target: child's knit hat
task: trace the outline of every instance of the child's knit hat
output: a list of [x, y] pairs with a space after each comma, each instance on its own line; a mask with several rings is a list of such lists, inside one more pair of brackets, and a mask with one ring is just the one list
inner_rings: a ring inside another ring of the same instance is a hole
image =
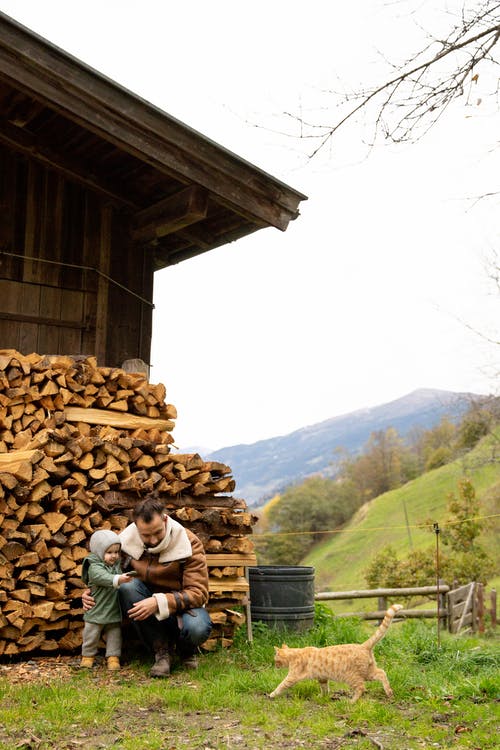
[[114, 544], [119, 544], [121, 548], [121, 542], [119, 536], [114, 532], [108, 529], [102, 529], [93, 533], [90, 539], [90, 551], [98, 556], [102, 561], [104, 558], [104, 554], [109, 547]]

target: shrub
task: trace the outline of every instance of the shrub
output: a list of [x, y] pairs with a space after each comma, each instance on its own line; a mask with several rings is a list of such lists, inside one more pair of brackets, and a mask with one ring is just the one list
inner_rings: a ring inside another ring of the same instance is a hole
[[431, 585], [435, 580], [435, 558], [432, 550], [414, 550], [406, 557], [399, 559], [394, 549], [389, 545], [380, 551], [372, 560], [365, 572], [365, 579], [369, 588], [376, 588], [380, 587], [395, 588], [410, 587]]

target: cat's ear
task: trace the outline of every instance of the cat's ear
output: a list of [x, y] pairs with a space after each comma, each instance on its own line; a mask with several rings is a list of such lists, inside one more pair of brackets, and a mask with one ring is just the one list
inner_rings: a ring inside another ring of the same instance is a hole
[[281, 648], [288, 648], [287, 644], [285, 643], [283, 643]]

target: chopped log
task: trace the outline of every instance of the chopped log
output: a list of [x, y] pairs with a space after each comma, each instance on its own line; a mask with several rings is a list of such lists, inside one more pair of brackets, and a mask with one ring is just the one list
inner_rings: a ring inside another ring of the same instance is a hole
[[39, 562], [39, 558], [38, 554], [34, 551], [29, 551], [20, 556], [16, 561], [16, 567], [31, 567], [35, 565]]
[[49, 618], [54, 608], [54, 602], [50, 601], [46, 601], [33, 605], [32, 609], [33, 613], [33, 617], [38, 618], [45, 620]]
[[69, 631], [58, 641], [59, 647], [63, 651], [65, 650], [72, 651], [77, 649], [81, 647], [81, 633], [74, 631]]
[[64, 514], [56, 512], [50, 513], [50, 512], [44, 514], [43, 518], [44, 522], [51, 532], [54, 534], [59, 530], [66, 521], [66, 517]]
[[19, 558], [27, 552], [26, 547], [18, 542], [12, 541], [14, 542], [7, 542], [2, 548], [2, 554], [5, 559], [9, 561], [15, 560]]
[[254, 551], [253, 542], [247, 538], [243, 537], [225, 537], [222, 542], [223, 549], [229, 552], [250, 553]]
[[55, 600], [62, 599], [65, 594], [66, 585], [64, 579], [59, 581], [54, 581], [47, 584], [46, 589], [46, 595], [49, 600]]
[[29, 603], [31, 599], [31, 595], [30, 594], [29, 589], [18, 589], [13, 591], [11, 595], [13, 599], [17, 599], [24, 602]]
[[30, 494], [30, 500], [32, 503], [36, 503], [40, 500], [47, 495], [51, 493], [52, 488], [48, 481], [44, 481], [40, 482], [34, 486]]

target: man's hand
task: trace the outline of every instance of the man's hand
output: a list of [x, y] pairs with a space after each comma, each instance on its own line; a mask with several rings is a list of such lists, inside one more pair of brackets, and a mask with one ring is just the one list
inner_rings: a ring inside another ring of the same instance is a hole
[[88, 588], [83, 591], [82, 596], [82, 602], [83, 608], [85, 612], [90, 610], [95, 605], [95, 601], [90, 592], [92, 591]]
[[148, 597], [138, 602], [128, 610], [127, 615], [132, 620], [140, 621], [144, 620], [158, 612], [158, 604], [155, 597]]

